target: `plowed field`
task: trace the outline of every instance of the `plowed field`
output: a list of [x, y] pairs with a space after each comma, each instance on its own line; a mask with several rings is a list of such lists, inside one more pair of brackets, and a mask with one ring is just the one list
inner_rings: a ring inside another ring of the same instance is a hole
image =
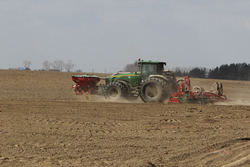
[[[119, 102], [111, 102], [100, 96], [76, 96], [71, 88], [73, 83], [70, 77], [76, 73], [33, 71], [18, 71], [0, 70], [0, 166], [8, 167], [19, 166], [66, 166], [119, 166], [178, 167], [216, 166], [231, 167], [237, 166], [246, 167], [250, 166], [250, 82], [244, 81], [230, 81], [222, 80], [225, 95], [232, 100], [227, 103], [216, 104], [155, 104], [143, 103], [139, 100], [132, 102], [123, 101]], [[209, 90], [215, 80], [191, 78], [191, 85], [196, 86], [202, 86], [205, 90]], [[106, 76], [106, 74], [94, 74], [100, 76]]]

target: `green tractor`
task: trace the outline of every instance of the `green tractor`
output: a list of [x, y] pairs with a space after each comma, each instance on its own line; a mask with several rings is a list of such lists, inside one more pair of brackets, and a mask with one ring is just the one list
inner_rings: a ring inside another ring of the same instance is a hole
[[139, 59], [138, 64], [140, 68], [140, 72], [135, 72], [131, 73], [127, 72], [122, 73], [118, 73], [108, 77], [105, 79], [106, 85], [105, 98], [113, 100], [117, 100], [121, 99], [134, 100], [140, 97], [145, 102], [156, 102], [161, 103], [170, 97], [172, 93], [176, 92], [177, 88], [175, 75], [170, 71], [164, 71], [165, 62], [149, 61], [140, 61]]

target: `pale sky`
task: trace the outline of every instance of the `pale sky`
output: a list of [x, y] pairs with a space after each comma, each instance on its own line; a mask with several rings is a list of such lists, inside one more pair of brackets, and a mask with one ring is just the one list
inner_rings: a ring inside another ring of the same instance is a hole
[[146, 60], [150, 60], [167, 61], [167, 68], [180, 67], [199, 67], [214, 68], [223, 64], [240, 63], [250, 63], [250, 0], [0, 0], [0, 69], [5, 69], [18, 67], [22, 67], [25, 60], [31, 61], [31, 69], [42, 69], [42, 63], [46, 60], [52, 62], [55, 60], [62, 60], [66, 62], [71, 59], [75, 66], [73, 70], [81, 69], [84, 72], [104, 72], [116, 72], [123, 69], [126, 64], [132, 63], [139, 58]]

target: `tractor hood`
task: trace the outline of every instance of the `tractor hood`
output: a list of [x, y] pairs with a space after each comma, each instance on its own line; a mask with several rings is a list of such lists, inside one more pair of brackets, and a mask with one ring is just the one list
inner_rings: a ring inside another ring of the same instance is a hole
[[113, 74], [110, 76], [115, 76], [119, 75], [123, 76], [128, 75], [140, 75], [140, 72], [118, 72]]
[[141, 77], [140, 72], [120, 72], [116, 73], [110, 76], [106, 77], [106, 84], [110, 83], [111, 82], [115, 82], [124, 81], [128, 83], [129, 85], [133, 87], [138, 85], [140, 81]]

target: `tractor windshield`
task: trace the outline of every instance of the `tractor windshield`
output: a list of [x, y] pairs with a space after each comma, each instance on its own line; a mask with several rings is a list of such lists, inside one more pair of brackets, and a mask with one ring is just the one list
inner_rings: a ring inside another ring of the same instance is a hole
[[141, 72], [142, 78], [142, 82], [151, 75], [163, 75], [163, 71], [164, 69], [163, 64], [159, 63], [154, 63], [154, 64], [149, 63], [147, 64], [143, 64], [142, 67]]

